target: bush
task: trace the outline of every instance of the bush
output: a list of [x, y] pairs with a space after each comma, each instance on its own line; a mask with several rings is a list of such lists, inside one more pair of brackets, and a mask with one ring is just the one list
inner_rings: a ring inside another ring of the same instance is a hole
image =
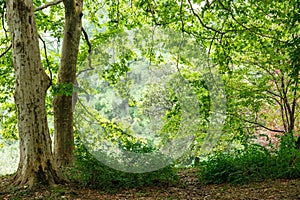
[[300, 178], [300, 150], [295, 148], [296, 146], [295, 138], [290, 135], [287, 135], [281, 138], [280, 150], [277, 152], [277, 156], [274, 158], [276, 161], [276, 167], [273, 172], [277, 172], [277, 178], [288, 178], [286, 179]]
[[108, 192], [113, 192], [119, 189], [132, 188], [136, 187], [143, 186], [174, 184], [179, 180], [175, 167], [169, 166], [160, 170], [152, 172], [140, 174], [127, 173], [115, 170], [103, 164], [96, 159], [81, 145], [76, 148], [76, 157], [75, 166], [69, 171], [69, 175], [73, 181], [78, 182], [80, 186], [93, 188], [102, 189]]
[[271, 153], [263, 147], [256, 145], [249, 145], [246, 149], [232, 153], [222, 153], [212, 156], [206, 161], [200, 163], [199, 170], [200, 181], [206, 184], [214, 183], [218, 184], [223, 183], [244, 184], [255, 181], [261, 181], [265, 179], [282, 178], [300, 178], [300, 153], [298, 149], [293, 148], [293, 143], [290, 138], [282, 138], [281, 147], [280, 149]]

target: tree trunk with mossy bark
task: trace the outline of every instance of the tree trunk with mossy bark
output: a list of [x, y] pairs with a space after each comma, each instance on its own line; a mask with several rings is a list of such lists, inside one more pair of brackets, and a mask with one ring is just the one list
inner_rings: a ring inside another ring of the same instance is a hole
[[33, 188], [43, 186], [49, 186], [56, 183], [60, 183], [63, 179], [60, 170], [56, 167], [51, 148], [51, 140], [48, 127], [45, 103], [46, 92], [50, 85], [50, 80], [45, 71], [42, 65], [38, 40], [38, 36], [35, 19], [33, 4], [31, 0], [7, 0], [7, 17], [11, 35], [13, 50], [13, 61], [15, 72], [15, 81], [16, 81], [14, 97], [17, 110], [18, 125], [20, 148], [20, 159], [18, 168], [14, 180], [13, 185], [17, 187], [26, 188]]

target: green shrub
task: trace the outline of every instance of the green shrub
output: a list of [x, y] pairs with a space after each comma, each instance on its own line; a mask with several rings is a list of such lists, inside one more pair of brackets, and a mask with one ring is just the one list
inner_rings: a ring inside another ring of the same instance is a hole
[[222, 153], [209, 157], [207, 161], [200, 162], [199, 171], [200, 181], [205, 184], [216, 183], [216, 184], [223, 183], [244, 184], [255, 181], [261, 181], [265, 179], [282, 178], [300, 178], [300, 152], [293, 147], [294, 142], [289, 138], [282, 138], [281, 143], [281, 148], [271, 153], [263, 147], [256, 145], [249, 145], [246, 149], [234, 152], [235, 153]]
[[280, 150], [277, 152], [277, 156], [273, 159], [276, 161], [276, 167], [273, 172], [277, 172], [277, 178], [286, 178], [290, 179], [295, 178], [300, 178], [300, 150], [295, 148], [295, 141], [296, 139], [290, 135], [287, 135], [281, 138]]
[[160, 170], [152, 172], [139, 174], [127, 173], [115, 170], [101, 163], [88, 152], [83, 145], [79, 145], [76, 149], [76, 157], [75, 166], [68, 172], [70, 177], [73, 181], [78, 182], [80, 186], [85, 187], [95, 188], [102, 189], [108, 192], [113, 192], [119, 189], [132, 188], [136, 187], [143, 186], [174, 184], [179, 180], [176, 169], [171, 166], [166, 167]]

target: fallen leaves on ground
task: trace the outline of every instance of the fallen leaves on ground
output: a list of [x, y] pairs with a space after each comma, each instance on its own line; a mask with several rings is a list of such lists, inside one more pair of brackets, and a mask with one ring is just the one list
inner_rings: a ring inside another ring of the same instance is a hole
[[[252, 200], [256, 199], [271, 200], [293, 200], [300, 199], [300, 179], [287, 180], [283, 179], [271, 180], [266, 180], [263, 182], [258, 182], [245, 185], [237, 185], [225, 184], [213, 185], [215, 184], [208, 185], [204, 185], [198, 182], [198, 178], [195, 169], [187, 169], [179, 171], [180, 181], [177, 185], [161, 187], [156, 186], [135, 188], [117, 191], [118, 192], [112, 193], [105, 192], [98, 190], [93, 190], [89, 188], [80, 188], [73, 184], [58, 186], [49, 190], [43, 190], [32, 193], [28, 193], [20, 191], [8, 193], [0, 195], [0, 199], [8, 200], [13, 199], [31, 200], [32, 199], [59, 199], [86, 200], [84, 199], [93, 200], [118, 200], [116, 199], [125, 200], [136, 199], [140, 200], [167, 199], [205, 200], [219, 199], [223, 200], [240, 199], [246, 200], [247, 199]], [[0, 177], [0, 183], [3, 183], [8, 179], [4, 177]]]

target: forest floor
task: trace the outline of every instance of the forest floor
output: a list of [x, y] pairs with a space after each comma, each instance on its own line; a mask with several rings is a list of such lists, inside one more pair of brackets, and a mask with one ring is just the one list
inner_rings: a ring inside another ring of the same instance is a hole
[[[180, 181], [177, 185], [162, 187], [155, 186], [147, 187], [143, 187], [121, 190], [114, 193], [109, 193], [97, 190], [86, 188], [80, 188], [73, 184], [58, 186], [50, 190], [41, 190], [33, 193], [18, 191], [12, 191], [12, 192], [0, 195], [0, 200], [13, 200], [20, 199], [25, 200], [40, 199], [45, 200], [49, 199], [84, 200], [86, 199], [91, 200], [95, 200], [136, 199], [144, 200], [161, 199], [165, 200], [170, 199], [188, 200], [193, 199], [197, 200], [212, 199], [240, 199], [247, 200], [245, 199], [282, 200], [284, 199], [289, 200], [293, 200], [300, 199], [300, 179], [288, 180], [279, 179], [275, 180], [267, 180], [263, 182], [252, 183], [247, 185], [241, 185], [221, 184], [217, 185], [213, 184], [209, 185], [204, 185], [198, 182], [198, 179], [194, 169], [187, 169], [185, 170], [179, 171]], [[7, 180], [5, 177], [0, 177], [0, 189]]]

